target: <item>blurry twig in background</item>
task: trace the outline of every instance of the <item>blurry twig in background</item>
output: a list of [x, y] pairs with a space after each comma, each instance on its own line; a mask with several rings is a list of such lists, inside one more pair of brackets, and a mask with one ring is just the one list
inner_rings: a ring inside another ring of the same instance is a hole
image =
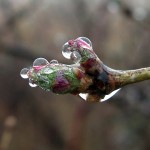
[[1, 53], [4, 53], [11, 56], [16, 57], [27, 60], [31, 60], [30, 61], [37, 57], [36, 55], [31, 52], [33, 51], [29, 49], [24, 46], [18, 45], [12, 45], [8, 44], [0, 43], [1, 51]]
[[[31, 48], [24, 46], [20, 43], [20, 38], [19, 34], [17, 30], [17, 25], [16, 25], [20, 20], [29, 15], [35, 10], [38, 5], [38, 1], [36, 1], [36, 5], [35, 6], [35, 1], [33, 0], [32, 1], [21, 6], [21, 9], [17, 10], [17, 11], [12, 8], [11, 2], [2, 0], [0, 2], [2, 10], [2, 15], [5, 19], [3, 22], [0, 26], [0, 51], [11, 56], [21, 58], [21, 59], [32, 60], [38, 56], [35, 54], [33, 54], [33, 50]], [[9, 40], [7, 37], [5, 41], [5, 36], [8, 36], [10, 35], [10, 36]], [[9, 35], [7, 35], [7, 31], [9, 34]], [[17, 38], [18, 40], [15, 39]]]
[[8, 116], [5, 121], [4, 124], [4, 129], [3, 133], [1, 137], [1, 141], [0, 144], [1, 150], [7, 150], [8, 149], [13, 135], [14, 129], [15, 125], [16, 127], [17, 121], [17, 120], [15, 116]]
[[84, 148], [82, 147], [84, 144], [85, 132], [86, 128], [85, 128], [88, 115], [90, 113], [90, 109], [87, 105], [86, 106], [84, 102], [79, 102], [81, 103], [77, 104], [73, 118], [72, 125], [70, 132], [70, 136], [69, 139], [66, 144], [66, 149], [69, 150], [81, 150]]

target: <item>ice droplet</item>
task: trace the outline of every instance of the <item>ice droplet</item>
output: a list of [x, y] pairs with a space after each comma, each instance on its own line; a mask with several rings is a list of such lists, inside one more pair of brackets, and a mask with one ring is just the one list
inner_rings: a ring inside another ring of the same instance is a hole
[[50, 68], [45, 68], [44, 71], [45, 74], [49, 74], [53, 72], [54, 71]]
[[33, 63], [33, 67], [38, 66], [44, 66], [48, 64], [49, 62], [44, 58], [39, 58], [35, 59], [35, 61]]
[[88, 93], [80, 93], [79, 95], [82, 99], [86, 100], [87, 99]]
[[81, 55], [76, 51], [73, 51], [71, 55], [71, 60], [75, 63], [79, 63], [81, 59]]
[[58, 61], [54, 59], [55, 60], [51, 60], [50, 63], [51, 64], [58, 64]]
[[77, 39], [80, 39], [86, 43], [92, 48], [92, 43], [88, 38], [84, 37], [80, 37]]
[[[105, 101], [109, 99], [113, 96], [119, 91], [121, 90], [119, 89], [116, 90], [107, 95], [104, 95], [106, 96], [102, 99], [100, 99], [100, 103], [101, 102]], [[79, 95], [82, 99], [87, 100], [88, 93], [80, 93]]]
[[29, 79], [29, 85], [32, 87], [37, 87], [37, 84], [33, 83], [33, 80]]
[[120, 89], [118, 89], [114, 91], [107, 95], [106, 94], [104, 98], [100, 100], [101, 102], [105, 101], [109, 99], [117, 93]]
[[20, 72], [21, 77], [25, 79], [29, 78], [28, 77], [27, 72], [28, 74], [29, 69], [25, 68], [23, 68]]
[[71, 55], [72, 51], [71, 53], [71, 48], [68, 43], [68, 42], [64, 44], [62, 48], [62, 54], [65, 58], [70, 59]]

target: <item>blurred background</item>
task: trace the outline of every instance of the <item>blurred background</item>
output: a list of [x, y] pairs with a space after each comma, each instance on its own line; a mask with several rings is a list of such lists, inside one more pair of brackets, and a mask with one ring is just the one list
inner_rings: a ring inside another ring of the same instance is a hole
[[43, 57], [49, 60], [56, 59], [60, 62], [65, 63], [71, 63], [62, 56], [61, 51], [62, 45], [70, 39], [74, 39], [80, 36], [86, 36], [92, 41], [95, 52], [104, 63], [110, 67], [123, 70], [130, 69], [135, 69], [150, 66], [150, 0], [61, 0], [0, 0], [0, 94], [0, 150], [111, 150], [150, 150], [150, 81], [146, 81], [125, 87], [110, 100], [102, 103], [92, 104], [85, 102], [79, 98], [71, 95], [56, 95], [50, 92], [46, 92], [39, 88], [32, 88], [28, 86], [28, 82], [24, 80], [20, 77], [20, 70], [27, 66], [31, 66], [33, 61], [39, 57]]

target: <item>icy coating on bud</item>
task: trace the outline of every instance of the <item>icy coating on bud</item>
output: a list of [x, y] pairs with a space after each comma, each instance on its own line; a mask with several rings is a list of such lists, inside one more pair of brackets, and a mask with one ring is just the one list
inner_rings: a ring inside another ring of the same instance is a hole
[[79, 38], [70, 40], [63, 45], [62, 50], [62, 55], [66, 58], [71, 60], [74, 63], [70, 65], [60, 63], [54, 59], [49, 62], [44, 58], [38, 58], [33, 62], [33, 66], [29, 69], [25, 68], [21, 70], [20, 74], [23, 79], [29, 79], [29, 84], [32, 88], [37, 86], [47, 91], [51, 91], [58, 94], [62, 94], [69, 93], [80, 96], [87, 101], [92, 102], [96, 102], [103, 101], [108, 99], [118, 92], [121, 86], [129, 83], [127, 82], [123, 83], [122, 79], [126, 78], [123, 71], [117, 71], [110, 68], [104, 65], [103, 63], [94, 52], [92, 46], [92, 42], [88, 38], [84, 37], [77, 37]]
[[78, 53], [80, 52], [74, 51], [71, 53], [71, 60], [75, 63], [79, 63], [81, 60], [81, 55]]
[[[58, 94], [71, 93], [77, 93], [86, 89], [86, 88], [92, 81], [85, 75], [83, 71], [78, 68], [75, 65], [73, 69], [71, 65], [66, 65], [58, 63], [58, 61], [56, 60], [51, 60], [50, 63], [45, 59], [43, 58], [37, 58], [33, 63], [33, 67], [32, 67], [29, 69], [25, 68], [21, 70], [20, 74], [22, 78], [27, 79], [25, 78], [29, 78], [29, 84], [31, 87], [35, 87], [38, 86], [47, 91], [51, 91]], [[83, 87], [81, 86], [84, 85]]]
[[62, 50], [62, 54], [65, 58], [70, 59], [71, 59], [71, 55], [74, 51], [78, 52], [77, 51], [81, 53], [83, 50], [84, 49], [88, 50], [93, 51], [92, 44], [92, 43], [88, 38], [84, 37], [80, 37], [74, 40], [69, 40], [68, 42], [63, 45]]

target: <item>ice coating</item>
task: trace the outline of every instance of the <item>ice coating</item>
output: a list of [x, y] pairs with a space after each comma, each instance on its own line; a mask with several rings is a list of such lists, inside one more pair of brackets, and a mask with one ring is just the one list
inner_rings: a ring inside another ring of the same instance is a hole
[[101, 102], [105, 101], [109, 99], [121, 90], [122, 89], [118, 89], [114, 91], [107, 95], [106, 94], [104, 98], [100, 100]]
[[38, 86], [45, 90], [50, 91], [51, 91], [58, 94], [73, 93], [77, 93], [80, 87], [80, 85], [85, 84], [84, 89], [88, 83], [86, 84], [88, 78], [84, 75], [83, 71], [78, 68], [74, 66], [73, 68], [73, 70], [71, 65], [66, 65], [58, 63], [58, 61], [56, 60], [51, 60], [49, 64], [46, 59], [42, 58], [37, 58], [33, 63], [33, 67], [30, 67], [30, 69], [22, 69], [20, 75], [24, 78], [28, 78], [29, 80], [29, 85], [32, 87], [36, 87]]
[[74, 40], [70, 40], [63, 45], [62, 50], [62, 54], [65, 58], [70, 59], [71, 57], [72, 52], [76, 51], [77, 52], [79, 50], [85, 48], [83, 49], [93, 50], [92, 47], [92, 43], [88, 38], [84, 37], [80, 37]]
[[81, 55], [78, 53], [80, 52], [74, 51], [71, 53], [71, 60], [75, 63], [79, 63], [81, 60]]
[[[31, 87], [35, 87], [39, 86], [37, 84], [37, 77], [39, 73], [39, 71], [48, 65], [50, 63], [44, 58], [38, 58], [36, 59], [35, 59], [33, 63], [33, 67], [30, 67], [30, 69], [26, 68], [23, 68], [20, 72], [21, 77], [25, 79], [29, 79], [29, 84]], [[50, 69], [48, 70], [49, 72], [50, 74]]]
[[[109, 94], [105, 95], [104, 98], [100, 98], [99, 101], [102, 102], [103, 102], [110, 99], [112, 97], [117, 93], [119, 93], [117, 92], [121, 90], [119, 89], [118, 89], [114, 91]], [[88, 98], [89, 94], [87, 93], [80, 93], [79, 95], [82, 99], [86, 101]]]
[[33, 66], [29, 69], [25, 68], [21, 70], [20, 74], [23, 79], [29, 79], [29, 84], [32, 88], [37, 86], [47, 91], [51, 91], [58, 94], [63, 94], [70, 93], [76, 95], [78, 95], [87, 101], [94, 102], [104, 101], [110, 98], [117, 93], [120, 89], [119, 90], [120, 85], [120, 81], [118, 80], [120, 76], [120, 72], [111, 73], [115, 71], [106, 66], [105, 66], [101, 60], [97, 56], [93, 50], [91, 41], [85, 37], [79, 37], [76, 39], [70, 40], [63, 45], [62, 50], [62, 55], [66, 58], [71, 60], [74, 63], [70, 65], [59, 63], [54, 59], [49, 62], [44, 58], [38, 58], [33, 62]]

